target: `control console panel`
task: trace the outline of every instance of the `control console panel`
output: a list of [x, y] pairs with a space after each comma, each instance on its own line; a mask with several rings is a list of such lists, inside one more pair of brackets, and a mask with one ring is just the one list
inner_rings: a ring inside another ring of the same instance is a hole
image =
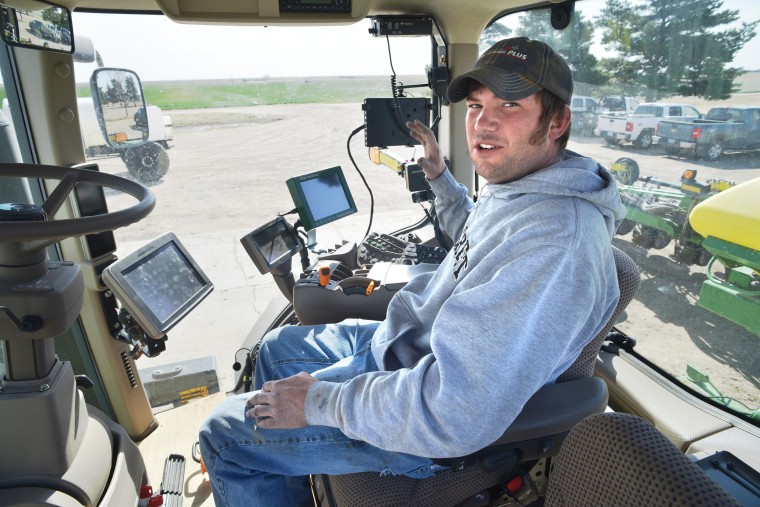
[[445, 249], [439, 247], [408, 242], [393, 236], [373, 232], [369, 234], [358, 248], [358, 261], [360, 265], [374, 264], [378, 262], [389, 262], [399, 264], [413, 265], [422, 263], [431, 264], [440, 264], [444, 259], [447, 253]]
[[439, 266], [432, 264], [402, 265], [394, 263], [376, 263], [368, 270], [352, 270], [338, 261], [330, 260], [320, 260], [313, 266], [313, 270], [304, 274], [295, 284], [293, 292], [293, 307], [299, 321], [305, 325], [314, 325], [341, 321], [347, 318], [358, 318], [374, 320], [384, 320], [390, 299], [413, 277], [419, 274], [436, 270]]

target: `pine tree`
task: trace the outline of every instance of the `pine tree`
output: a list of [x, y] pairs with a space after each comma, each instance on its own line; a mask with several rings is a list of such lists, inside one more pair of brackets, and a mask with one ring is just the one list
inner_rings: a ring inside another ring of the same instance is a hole
[[484, 52], [497, 42], [510, 36], [511, 29], [497, 21], [486, 27], [481, 36], [479, 46], [480, 53]]
[[602, 67], [621, 84], [635, 84], [650, 101], [677, 94], [703, 96], [709, 99], [726, 99], [735, 91], [734, 80], [742, 71], [730, 66], [735, 54], [756, 34], [757, 21], [736, 26], [738, 11], [722, 10], [722, 0], [653, 0], [646, 4], [637, 4], [622, 0], [608, 0], [596, 21], [603, 33], [602, 41], [614, 55], [603, 60]]
[[588, 22], [579, 11], [573, 13], [570, 24], [562, 30], [557, 30], [552, 27], [549, 21], [550, 11], [542, 9], [525, 12], [520, 19], [520, 25], [515, 31], [515, 36], [524, 36], [542, 41], [548, 44], [564, 57], [571, 69], [575, 82], [598, 85], [607, 82], [607, 77], [599, 70], [597, 58], [590, 51], [593, 42], [594, 30], [593, 23]]
[[638, 77], [641, 73], [641, 60], [630, 56], [640, 52], [639, 46], [640, 41], [636, 34], [642, 24], [642, 20], [638, 9], [634, 8], [628, 0], [608, 0], [596, 20], [596, 25], [602, 30], [602, 44], [606, 46], [612, 55], [600, 61], [600, 66], [603, 72], [610, 76], [611, 80], [626, 89], [636, 86], [638, 82]]

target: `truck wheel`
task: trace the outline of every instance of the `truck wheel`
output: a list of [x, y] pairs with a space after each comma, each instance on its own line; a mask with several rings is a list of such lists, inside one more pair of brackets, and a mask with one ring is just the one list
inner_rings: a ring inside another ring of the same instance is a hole
[[710, 161], [714, 161], [718, 159], [722, 154], [724, 148], [720, 142], [715, 141], [710, 143], [707, 148], [704, 154], [704, 158]]
[[703, 267], [707, 265], [712, 257], [712, 254], [708, 251], [704, 249], [700, 249], [699, 254], [696, 259], [696, 264]]
[[626, 235], [630, 233], [635, 227], [637, 223], [629, 219], [623, 219], [617, 229], [616, 235]]
[[170, 163], [168, 154], [164, 148], [159, 144], [155, 142], [147, 142], [147, 143], [127, 149], [123, 157], [126, 166], [130, 174], [140, 181], [148, 183], [160, 180], [168, 171]]
[[652, 131], [647, 129], [642, 131], [638, 137], [634, 142], [634, 147], [641, 149], [649, 149], [652, 145]]
[[670, 235], [664, 231], [660, 230], [656, 231], [652, 246], [652, 247], [656, 249], [662, 249], [666, 247], [670, 243], [671, 239]]
[[605, 137], [604, 139], [605, 145], [613, 147], [618, 146], [618, 140], [612, 137]]
[[647, 249], [652, 248], [654, 245], [658, 230], [651, 227], [640, 224], [633, 231], [632, 242], [637, 245]]

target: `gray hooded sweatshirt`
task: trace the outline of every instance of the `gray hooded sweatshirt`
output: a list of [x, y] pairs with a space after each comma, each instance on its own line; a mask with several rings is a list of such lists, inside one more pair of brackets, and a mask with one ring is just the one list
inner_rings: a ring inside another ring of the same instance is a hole
[[392, 299], [385, 319], [374, 334], [371, 349], [380, 371], [363, 374], [343, 383], [319, 381], [310, 387], [305, 406], [308, 424], [337, 427], [348, 436], [383, 449], [434, 458], [464, 456], [488, 445], [499, 437], [519, 413], [528, 399], [543, 385], [554, 382], [611, 317], [620, 295], [610, 242], [618, 222], [626, 216], [614, 181], [608, 172], [593, 160], [566, 150], [557, 164], [509, 183], [485, 185], [474, 206], [464, 186], [456, 182], [448, 170], [431, 182], [442, 224], [456, 243], [437, 271], [416, 276]]

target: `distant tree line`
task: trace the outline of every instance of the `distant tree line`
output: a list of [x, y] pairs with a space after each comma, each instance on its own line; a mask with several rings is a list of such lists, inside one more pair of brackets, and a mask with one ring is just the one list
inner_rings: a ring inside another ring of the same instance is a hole
[[130, 106], [136, 105], [140, 97], [140, 93], [134, 79], [130, 76], [126, 76], [123, 81], [114, 78], [109, 82], [105, 83], [105, 87], [99, 86], [98, 91], [100, 98], [101, 104], [112, 106], [118, 105], [126, 110]]
[[42, 11], [42, 19], [51, 23], [55, 25], [60, 28], [64, 28], [68, 29], [70, 24], [70, 19], [68, 14], [63, 8], [47, 8]]
[[[576, 83], [613, 86], [652, 100], [675, 95], [703, 97], [710, 100], [728, 99], [738, 89], [735, 80], [745, 70], [731, 66], [736, 53], [755, 36], [759, 20], [739, 23], [739, 11], [724, 9], [722, 0], [607, 0], [605, 6], [593, 20], [588, 20], [579, 12], [575, 12], [569, 27], [560, 31], [552, 29], [546, 8], [529, 11], [521, 16], [519, 26], [513, 30], [498, 22], [491, 24], [484, 32], [481, 42], [482, 50], [506, 36], [526, 36], [547, 42], [566, 58], [573, 72]], [[597, 29], [609, 57], [598, 58], [590, 51]]]

